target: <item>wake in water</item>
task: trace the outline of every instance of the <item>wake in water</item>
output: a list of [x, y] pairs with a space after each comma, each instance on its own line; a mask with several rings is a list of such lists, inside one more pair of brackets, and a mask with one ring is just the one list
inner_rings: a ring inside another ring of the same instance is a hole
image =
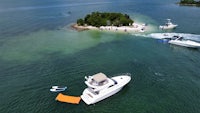
[[200, 42], [200, 35], [193, 34], [183, 33], [153, 33], [149, 34], [146, 34], [148, 35], [142, 34], [134, 34], [132, 35], [144, 37], [148, 37], [157, 39], [170, 38], [174, 36], [179, 36], [185, 38], [183, 39], [188, 39]]

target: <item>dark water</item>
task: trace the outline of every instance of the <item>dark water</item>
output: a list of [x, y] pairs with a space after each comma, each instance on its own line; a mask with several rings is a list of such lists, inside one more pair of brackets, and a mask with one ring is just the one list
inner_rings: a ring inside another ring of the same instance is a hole
[[[191, 49], [169, 45], [143, 35], [104, 33], [106, 32], [90, 31], [78, 32], [71, 30], [69, 26], [77, 20], [75, 19], [82, 18], [86, 14], [95, 11], [99, 11], [120, 12], [128, 14], [135, 19], [157, 26], [164, 23], [164, 19], [169, 18], [179, 25], [175, 30], [169, 32], [195, 34], [195, 40], [199, 40], [200, 30], [200, 25], [199, 21], [200, 15], [200, 7], [184, 7], [176, 5], [177, 0], [170, 0], [162, 1], [158, 0], [146, 1], [137, 0], [113, 1], [98, 1], [88, 0], [84, 1], [62, 0], [44, 0], [40, 1], [30, 0], [23, 0], [19, 1], [15, 0], [1, 0], [0, 5], [0, 90], [1, 94], [0, 99], [0, 113], [67, 113], [127, 113], [200, 113], [200, 50], [196, 49]], [[69, 87], [63, 94], [80, 96], [85, 87], [84, 80], [84, 75], [92, 75], [99, 72], [103, 72], [109, 76], [115, 75], [115, 74], [128, 72], [132, 74], [132, 80], [122, 91], [111, 97], [94, 105], [88, 106], [82, 101], [79, 105], [74, 105], [63, 103], [59, 103], [54, 100], [57, 94], [49, 91], [51, 85], [61, 85]], [[157, 29], [156, 32], [163, 32]], [[192, 34], [190, 39], [193, 39]]]

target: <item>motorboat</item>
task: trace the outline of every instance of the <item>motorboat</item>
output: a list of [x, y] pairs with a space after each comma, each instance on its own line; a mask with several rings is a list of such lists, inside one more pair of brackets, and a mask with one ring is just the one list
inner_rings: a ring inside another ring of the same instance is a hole
[[168, 43], [168, 41], [176, 39], [180, 36], [179, 35], [174, 33], [153, 33], [148, 36], [156, 39], [157, 40], [159, 41], [157, 42]]
[[49, 90], [52, 92], [59, 92], [64, 91], [68, 88], [64, 86], [51, 86], [53, 87]]
[[200, 48], [200, 43], [190, 40], [187, 40], [182, 37], [178, 37], [178, 38], [174, 40], [170, 40], [168, 43], [181, 46], [192, 48]]
[[124, 86], [130, 82], [131, 78], [130, 74], [129, 73], [123, 74], [113, 77], [109, 78], [103, 73], [98, 73], [92, 76], [86, 77], [84, 78], [86, 79], [85, 83], [88, 87], [84, 90], [81, 96], [82, 100], [88, 105], [97, 103], [98, 102], [115, 94], [121, 90]]
[[65, 86], [52, 86], [53, 89], [67, 89], [67, 87]]
[[169, 29], [173, 29], [177, 27], [178, 25], [177, 24], [173, 24], [171, 21], [171, 19], [167, 19], [167, 23], [166, 21], [165, 25], [159, 26], [160, 29], [164, 29], [165, 30]]

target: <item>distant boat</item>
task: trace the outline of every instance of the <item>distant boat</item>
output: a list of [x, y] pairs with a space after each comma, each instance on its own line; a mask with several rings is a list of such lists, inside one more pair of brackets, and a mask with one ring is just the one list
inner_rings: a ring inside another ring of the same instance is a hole
[[59, 92], [64, 91], [68, 88], [64, 86], [51, 86], [53, 87], [49, 90], [52, 92]]
[[170, 40], [168, 43], [181, 46], [192, 48], [200, 48], [200, 43], [190, 40], [183, 39], [183, 37], [178, 37], [178, 38], [174, 40]]
[[177, 24], [173, 24], [171, 21], [171, 19], [167, 19], [167, 21], [165, 25], [159, 26], [160, 29], [164, 29], [165, 30], [169, 29], [173, 29], [177, 27], [178, 25]]

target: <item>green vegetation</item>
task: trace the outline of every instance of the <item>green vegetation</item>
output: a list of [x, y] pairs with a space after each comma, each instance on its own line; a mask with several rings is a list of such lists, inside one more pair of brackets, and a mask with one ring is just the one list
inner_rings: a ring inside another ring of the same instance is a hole
[[78, 25], [89, 25], [98, 27], [103, 26], [111, 26], [109, 25], [118, 26], [128, 26], [134, 22], [134, 21], [130, 19], [129, 15], [125, 14], [117, 13], [111, 13], [103, 12], [105, 13], [96, 12], [92, 12], [92, 14], [87, 14], [84, 19], [78, 19], [77, 22]]
[[200, 0], [199, 1], [195, 0], [181, 0], [180, 3], [181, 4], [185, 5], [183, 4], [188, 5], [186, 4], [191, 5], [189, 4], [193, 5], [192, 4], [196, 5], [200, 5]]

